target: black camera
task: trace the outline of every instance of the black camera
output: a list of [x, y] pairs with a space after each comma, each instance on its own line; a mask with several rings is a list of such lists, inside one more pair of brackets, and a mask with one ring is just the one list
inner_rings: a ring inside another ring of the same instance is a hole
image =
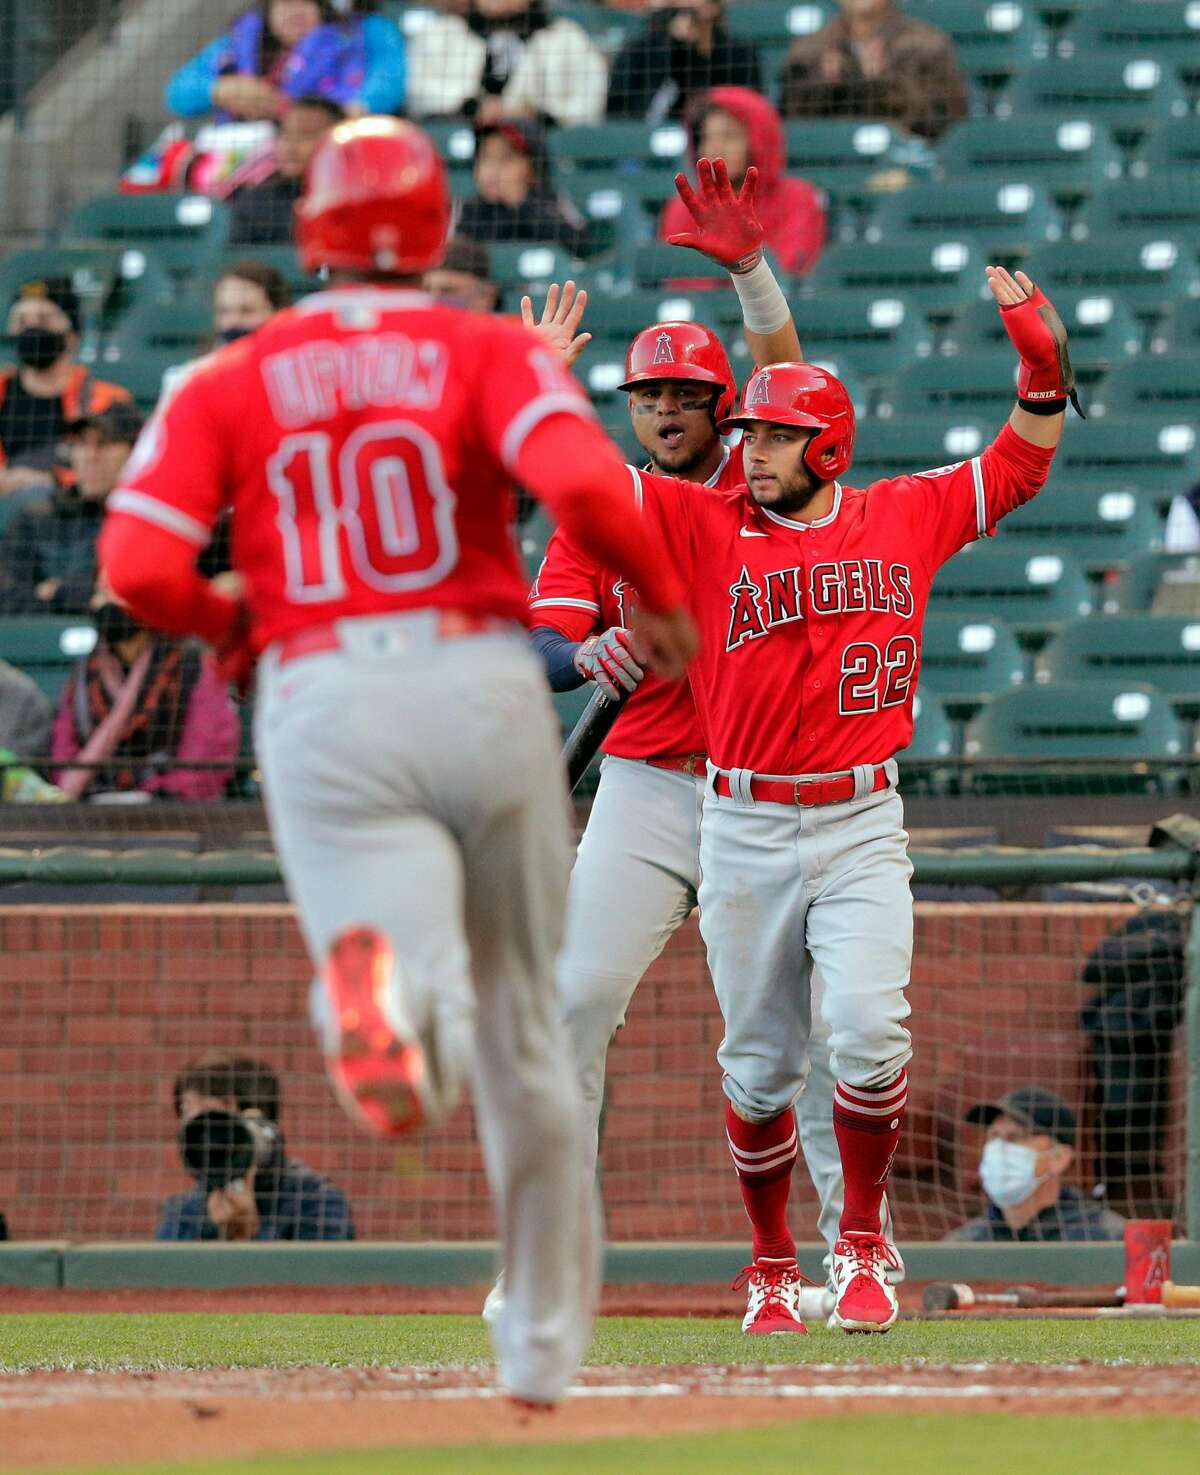
[[183, 1124], [179, 1133], [180, 1152], [185, 1169], [207, 1193], [243, 1179], [250, 1170], [270, 1169], [282, 1161], [283, 1140], [280, 1126], [255, 1112], [243, 1114], [214, 1109], [198, 1113]]

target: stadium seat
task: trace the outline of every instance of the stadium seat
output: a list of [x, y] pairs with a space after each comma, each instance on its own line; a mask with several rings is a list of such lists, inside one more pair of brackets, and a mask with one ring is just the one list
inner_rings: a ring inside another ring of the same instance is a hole
[[1011, 350], [987, 349], [952, 356], [940, 355], [905, 366], [881, 392], [881, 405], [896, 415], [933, 415], [946, 412], [985, 420], [994, 419], [998, 427], [1011, 411], [1016, 397], [1016, 376], [1019, 364]]
[[[849, 244], [828, 249], [812, 273], [799, 285], [799, 296], [819, 298], [832, 291], [851, 291], [885, 297], [904, 297], [931, 317], [948, 317], [986, 291], [983, 273], [985, 258], [974, 244], [958, 239], [909, 238], [869, 245]], [[797, 306], [798, 322], [803, 323], [804, 306]]]
[[1170, 699], [1177, 712], [1186, 717], [1200, 716], [1200, 618], [1135, 615], [1106, 616], [1073, 622], [1058, 631], [1039, 655], [1034, 669], [1037, 682], [1098, 680], [1109, 681], [1132, 680], [1148, 682]]
[[948, 614], [927, 614], [923, 627], [920, 677], [921, 689], [935, 694], [948, 709], [963, 709], [953, 715], [969, 715], [993, 694], [1023, 683], [1025, 671], [1024, 659], [1016, 638], [1003, 621], [982, 614], [974, 619]]
[[90, 652], [96, 641], [95, 628], [86, 616], [0, 615], [0, 658], [25, 671], [53, 702], [57, 702], [70, 670], [80, 658]]
[[1150, 178], [1120, 181], [1110, 185], [1089, 203], [1077, 224], [1072, 227], [1072, 236], [1079, 239], [1125, 231], [1138, 231], [1176, 240], [1195, 240], [1200, 226], [1200, 191], [1183, 170]]
[[554, 281], [561, 282], [574, 275], [570, 257], [558, 247], [546, 244], [520, 243], [503, 243], [489, 245], [493, 277], [503, 290], [518, 289], [522, 291]]
[[558, 128], [549, 135], [550, 156], [556, 166], [558, 182], [566, 182], [570, 174], [595, 170], [606, 170], [623, 163], [636, 168], [656, 168], [672, 173], [683, 166], [687, 151], [687, 134], [682, 125], [672, 123], [653, 125], [638, 121], [613, 120], [603, 124]]
[[923, 686], [914, 694], [913, 703], [914, 730], [911, 744], [897, 755], [901, 762], [929, 762], [952, 757], [954, 753], [954, 730], [942, 704], [934, 694]]
[[1132, 178], [1163, 177], [1167, 172], [1200, 167], [1200, 117], [1191, 116], [1184, 118], [1174, 119], [1155, 130], [1129, 166], [1129, 173]]
[[[1087, 383], [1139, 350], [1141, 331], [1132, 312], [1120, 296], [1096, 290], [1075, 290], [1064, 288], [1053, 292], [1053, 301], [1068, 329], [1072, 363], [1082, 382]], [[989, 294], [966, 309], [946, 330], [945, 343], [956, 352], [970, 354], [986, 349], [1002, 351], [1011, 358], [1011, 345], [1000, 314]]]
[[938, 570], [931, 590], [929, 609], [932, 614], [957, 616], [968, 619], [992, 618], [1004, 620], [1025, 644], [1036, 643], [1052, 628], [1092, 612], [1092, 595], [1084, 572], [1070, 556], [1053, 553], [1034, 553], [1019, 547], [1005, 546], [1002, 539], [994, 543], [970, 545]]
[[881, 478], [916, 472], [967, 458], [981, 451], [995, 429], [971, 417], [951, 418], [943, 414], [936, 418], [914, 418], [902, 420], [869, 419], [859, 425], [853, 463], [846, 479], [849, 484], [864, 487]]
[[1200, 357], [1184, 354], [1142, 356], [1115, 369], [1094, 392], [1088, 405], [1099, 413], [1115, 415], [1167, 414], [1194, 419], [1200, 418]]
[[574, 371], [584, 384], [593, 400], [600, 401], [615, 398], [624, 399], [619, 388], [625, 377], [626, 354], [630, 335], [622, 334], [605, 335], [597, 334], [585, 350]]
[[1200, 608], [1200, 555], [1180, 553], [1145, 553], [1131, 560], [1121, 571], [1116, 583], [1105, 590], [1104, 614], [1127, 614], [1148, 612], [1176, 587], [1191, 608]]
[[729, 289], [729, 278], [726, 269], [697, 252], [662, 242], [655, 241], [639, 244], [632, 249], [631, 260], [633, 280], [638, 286], [649, 289], [658, 288], [672, 281], [712, 281]]
[[211, 346], [213, 337], [211, 300], [206, 290], [203, 295], [192, 296], [172, 305], [168, 310], [151, 303], [136, 309], [123, 319], [104, 347], [98, 361], [97, 369], [128, 388], [141, 408], [151, 409], [160, 397], [164, 374], [198, 356]]
[[1063, 291], [1114, 295], [1139, 315], [1159, 316], [1171, 303], [1200, 295], [1200, 275], [1189, 239], [1138, 232], [1047, 245], [1034, 252], [1025, 263], [1025, 270], [1053, 298]]
[[889, 243], [897, 236], [932, 236], [940, 240], [964, 240], [977, 244], [985, 253], [1023, 256], [1045, 241], [1060, 239], [1063, 219], [1045, 192], [1037, 185], [1012, 172], [1006, 180], [956, 181], [952, 187], [941, 181], [921, 182], [884, 199], [865, 233], [866, 241]]
[[1183, 758], [1186, 751], [1185, 731], [1166, 697], [1152, 687], [1135, 681], [1110, 681], [1035, 684], [998, 695], [966, 728], [965, 755], [971, 759], [1081, 759], [1122, 760], [1133, 766], [1140, 760]]
[[732, 35], [761, 45], [777, 44], [782, 41], [815, 33], [837, 12], [833, 0], [755, 0], [754, 4], [732, 4], [726, 12], [725, 21]]
[[[83, 315], [83, 339], [86, 347], [130, 303], [156, 285], [153, 278], [138, 270], [136, 258], [126, 261], [128, 254], [120, 245], [82, 245], [32, 248], [11, 253], [0, 265], [0, 303], [5, 311], [21, 284], [39, 278], [67, 277], [80, 298]], [[169, 295], [169, 284], [157, 283], [163, 295]], [[132, 268], [133, 275], [126, 275], [126, 265]]]
[[1046, 57], [1050, 49], [1049, 39], [1033, 6], [1006, 0], [906, 0], [906, 12], [949, 33], [954, 40], [956, 57], [961, 69], [973, 78], [984, 82], [1009, 76], [1035, 60]]
[[1163, 526], [1151, 496], [1128, 489], [1105, 487], [1090, 476], [1082, 484], [1064, 486], [1053, 472], [1049, 483], [1039, 495], [1007, 515], [1000, 525], [1000, 537], [1007, 545], [1015, 542], [1026, 546], [1029, 551], [1067, 552], [1089, 571], [1113, 569], [1137, 555], [1161, 546]]
[[1084, 117], [1069, 118], [1032, 116], [1007, 119], [969, 118], [954, 126], [938, 146], [938, 165], [945, 178], [952, 181], [990, 179], [1007, 181], [1015, 177], [1025, 177], [1055, 199], [1072, 202], [1091, 195], [1121, 174], [1121, 153], [1105, 128]]
[[1188, 413], [1182, 412], [1174, 415], [1107, 417], [1092, 422], [1063, 438], [1055, 459], [1056, 470], [1077, 480], [1091, 474], [1098, 482], [1132, 487], [1161, 496], [1170, 496], [1200, 476], [1200, 457], [1197, 453], [1197, 426]]
[[66, 233], [71, 242], [96, 241], [118, 242], [152, 261], [178, 281], [209, 269], [227, 236], [227, 207], [207, 196], [158, 194], [134, 195], [117, 194], [98, 197], [79, 207], [70, 217]]
[[545, 555], [546, 546], [556, 524], [540, 502], [524, 520], [517, 532], [517, 541], [526, 572], [531, 581], [535, 578]]
[[795, 302], [795, 314], [804, 354], [824, 362], [843, 361], [852, 365], [861, 375], [878, 378], [931, 353], [932, 339], [923, 315], [901, 296], [869, 291], [831, 291]]
[[1200, 27], [1195, 4], [1187, 0], [1102, 0], [1079, 16], [1068, 34], [1064, 49], [1078, 55], [1089, 52], [1108, 53], [1122, 57], [1151, 55], [1189, 78], [1200, 74]]
[[1200, 298], [1191, 298], [1171, 304], [1169, 314], [1156, 326], [1151, 345], [1157, 351], [1169, 350], [1173, 354], [1194, 356], [1200, 354]]
[[1186, 92], [1173, 71], [1155, 58], [1126, 51], [1123, 55], [1088, 54], [1045, 61], [1030, 67], [1016, 78], [1000, 110], [1001, 116], [1054, 115], [1061, 119], [1085, 117], [1110, 128], [1122, 142], [1139, 139], [1155, 127], [1191, 112]]
[[453, 191], [456, 195], [470, 192], [473, 173], [476, 140], [473, 128], [461, 119], [431, 119], [421, 119], [421, 127], [431, 136], [446, 165]]
[[[271, 266], [283, 276], [294, 300], [319, 290], [323, 285], [319, 277], [307, 274], [301, 266], [295, 247], [290, 244], [276, 245], [258, 245], [241, 248], [226, 248], [212, 266], [211, 277], [213, 281], [225, 270], [248, 258]], [[192, 290], [207, 295], [211, 284], [208, 280], [194, 285]]]
[[880, 120], [865, 119], [853, 120], [798, 119], [784, 122], [789, 169], [823, 189], [838, 203], [856, 204], [875, 197], [881, 185], [897, 177], [902, 183], [910, 172], [931, 175], [935, 160], [929, 144]]
[[[590, 292], [583, 327], [599, 336], [623, 338], [627, 341], [647, 326], [659, 321], [693, 321], [703, 323], [718, 331], [740, 331], [742, 320], [740, 301], [733, 292], [691, 292], [663, 289], [656, 291], [643, 290], [621, 293], [600, 291]], [[533, 292], [535, 311], [539, 311], [545, 294], [541, 290]]]

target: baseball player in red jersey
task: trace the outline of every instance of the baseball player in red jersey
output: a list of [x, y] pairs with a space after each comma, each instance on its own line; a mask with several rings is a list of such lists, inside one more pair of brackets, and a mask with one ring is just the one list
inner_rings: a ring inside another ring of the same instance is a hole
[[689, 675], [710, 759], [700, 846], [700, 923], [726, 1030], [720, 1049], [729, 1140], [753, 1234], [746, 1326], [800, 1332], [799, 1273], [785, 1212], [796, 1149], [792, 1105], [805, 1086], [814, 969], [823, 979], [822, 1013], [829, 1028], [837, 1077], [833, 1118], [846, 1196], [833, 1256], [834, 1323], [849, 1331], [887, 1331], [898, 1312], [888, 1273], [894, 1253], [880, 1229], [880, 1207], [904, 1117], [911, 1041], [905, 1025], [912, 939], [910, 872], [894, 756], [910, 743], [922, 624], [931, 580], [943, 562], [1037, 492], [1045, 481], [1073, 385], [1062, 322], [1026, 276], [988, 267], [989, 284], [1021, 359], [1017, 407], [990, 447], [970, 461], [853, 489], [840, 481], [851, 464], [855, 424], [851, 400], [837, 379], [807, 364], [776, 364], [752, 375], [740, 410], [722, 428], [742, 427], [748, 486], [714, 496], [671, 478], [636, 474], [646, 519], [676, 552], [701, 631], [702, 650]]
[[[329, 1074], [344, 1105], [374, 1131], [393, 1136], [448, 1112], [469, 1075], [504, 1246], [510, 1297], [494, 1333], [504, 1384], [519, 1399], [551, 1403], [562, 1394], [589, 1339], [598, 1261], [578, 1095], [553, 990], [568, 863], [567, 810], [545, 677], [523, 633], [526, 593], [510, 530], [514, 479], [533, 490], [590, 553], [645, 589], [638, 640], [667, 676], [681, 676], [695, 640], [674, 571], [641, 530], [629, 497], [612, 492], [629, 474], [555, 354], [518, 324], [437, 305], [412, 285], [440, 258], [450, 212], [444, 168], [428, 136], [397, 119], [365, 118], [333, 129], [315, 153], [296, 221], [305, 269], [329, 268], [332, 284], [198, 369], [144, 432], [110, 505], [100, 553], [113, 588], [142, 620], [161, 628], [203, 634], [231, 661], [260, 657], [256, 740], [274, 838], [320, 983], [314, 990]], [[218, 514], [231, 503], [244, 602], [202, 580], [194, 565]]]
[[[599, 786], [572, 872], [564, 944], [558, 967], [560, 995], [593, 1130], [601, 1115], [607, 1050], [643, 974], [696, 904], [700, 818], [705, 778], [704, 745], [689, 688], [644, 676], [626, 641], [635, 594], [626, 581], [588, 558], [561, 529], [554, 534], [530, 596], [534, 633], [555, 690], [571, 689], [590, 678], [612, 695], [629, 697], [607, 741]], [[664, 322], [641, 331], [628, 349], [626, 383], [634, 433], [650, 458], [645, 470], [701, 480], [722, 492], [744, 484], [741, 444], [726, 445], [717, 427], [733, 410], [736, 378], [717, 335], [696, 322]], [[696, 221], [696, 231], [679, 241], [726, 265], [742, 295], [748, 345], [758, 364], [799, 357], [799, 342], [789, 309], [761, 252], [762, 233], [754, 211], [754, 171], [735, 197], [722, 161], [702, 159], [695, 191], [681, 175], [677, 184]], [[799, 1143], [821, 1199], [820, 1225], [832, 1250], [841, 1213], [841, 1167], [832, 1125], [833, 1086], [827, 1038], [815, 1035], [809, 1086], [797, 1104]], [[623, 919], [617, 937], [612, 934], [611, 917]], [[885, 1201], [882, 1228], [890, 1230]]]

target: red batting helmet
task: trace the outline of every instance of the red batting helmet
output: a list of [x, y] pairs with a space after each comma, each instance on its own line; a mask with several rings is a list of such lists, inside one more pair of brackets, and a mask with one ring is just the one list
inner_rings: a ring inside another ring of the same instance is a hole
[[625, 381], [619, 388], [628, 390], [641, 383], [669, 380], [691, 380], [719, 386], [722, 391], [714, 408], [714, 419], [719, 422], [733, 410], [735, 399], [736, 381], [726, 351], [717, 336], [701, 324], [681, 321], [669, 321], [655, 324], [645, 329], [634, 338], [627, 352]]
[[371, 116], [341, 123], [328, 132], [318, 144], [308, 168], [304, 193], [296, 207], [296, 236], [301, 265], [310, 273], [321, 267], [365, 272], [378, 271], [406, 275], [422, 272], [440, 262], [449, 226], [450, 200], [443, 162], [428, 134], [412, 124], [392, 117]]
[[855, 411], [846, 387], [835, 376], [816, 366], [797, 362], [769, 365], [755, 372], [747, 383], [739, 412], [719, 423], [721, 432], [758, 421], [813, 428], [819, 432], [810, 439], [805, 451], [804, 461], [812, 473], [827, 480], [841, 476], [851, 464], [855, 433]]

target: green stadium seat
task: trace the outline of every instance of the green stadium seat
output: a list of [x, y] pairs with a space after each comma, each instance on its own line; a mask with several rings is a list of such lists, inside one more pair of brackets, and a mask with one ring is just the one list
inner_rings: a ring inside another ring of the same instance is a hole
[[725, 14], [725, 23], [733, 36], [762, 45], [770, 45], [815, 33], [837, 12], [833, 0], [755, 0], [754, 4], [737, 4], [729, 6]]
[[966, 728], [965, 756], [982, 763], [989, 759], [1078, 759], [1121, 760], [1133, 766], [1142, 760], [1182, 758], [1186, 751], [1185, 730], [1164, 695], [1146, 684], [1096, 681], [1035, 685], [998, 695]]
[[1110, 53], [1121, 57], [1151, 55], [1189, 78], [1200, 74], [1200, 16], [1191, 0], [1102, 0], [1099, 4], [1084, 11], [1071, 28], [1064, 46], [1078, 55], [1089, 52]]
[[155, 304], [145, 304], [126, 316], [105, 344], [97, 365], [97, 370], [128, 388], [141, 408], [150, 410], [160, 398], [164, 373], [197, 357], [212, 346], [213, 336], [211, 299], [207, 293], [178, 301], [167, 309]]
[[148, 263], [143, 253], [114, 244], [80, 244], [34, 248], [13, 252], [0, 265], [0, 301], [7, 307], [21, 283], [41, 277], [67, 276], [80, 297], [84, 316], [84, 342], [102, 332], [133, 304], [145, 300], [169, 301], [174, 291], [169, 278]]
[[1185, 412], [1173, 415], [1109, 417], [1092, 421], [1078, 433], [1065, 435], [1055, 459], [1056, 471], [1080, 479], [1090, 475], [1099, 483], [1132, 487], [1157, 495], [1170, 496], [1200, 476], [1200, 457], [1197, 453], [1197, 429], [1194, 420]]
[[923, 315], [905, 297], [874, 291], [829, 291], [795, 303], [795, 314], [805, 356], [851, 364], [862, 376], [878, 377], [895, 372], [899, 367], [928, 356], [932, 350], [932, 338]]
[[[983, 273], [985, 257], [975, 244], [952, 237], [941, 240], [909, 237], [870, 245], [850, 244], [828, 248], [812, 273], [799, 285], [798, 296], [817, 298], [834, 291], [851, 291], [885, 297], [903, 297], [931, 317], [948, 316], [977, 298], [985, 288]], [[805, 307], [796, 304], [798, 322], [803, 326]]]
[[845, 479], [852, 485], [866, 487], [880, 478], [913, 473], [968, 458], [982, 450], [996, 429], [970, 417], [952, 418], [943, 414], [937, 418], [869, 419], [859, 424], [853, 463]]
[[1186, 92], [1172, 70], [1154, 57], [1128, 51], [1121, 55], [1089, 54], [1049, 60], [1030, 67], [1016, 78], [1003, 107], [1002, 115], [1020, 117], [1035, 114], [1052, 114], [1062, 118], [1087, 117], [1110, 128], [1122, 142], [1144, 136], [1156, 126], [1186, 115], [1191, 111]]
[[1174, 119], [1155, 130], [1128, 168], [1131, 178], [1162, 177], [1172, 172], [1200, 168], [1200, 117], [1191, 116], [1184, 118]]
[[545, 555], [546, 546], [555, 528], [555, 523], [540, 502], [524, 520], [517, 532], [517, 541], [526, 573], [531, 581], [535, 578]]
[[1098, 413], [1117, 415], [1168, 414], [1197, 419], [1200, 415], [1200, 356], [1181, 354], [1143, 356], [1114, 370], [1093, 393], [1088, 404]]
[[911, 744], [898, 754], [899, 761], [924, 763], [951, 758], [954, 753], [954, 729], [938, 697], [922, 685], [914, 695], [913, 702], [914, 729]]
[[1121, 571], [1115, 584], [1105, 589], [1104, 614], [1129, 614], [1150, 612], [1161, 591], [1170, 589], [1173, 584], [1194, 593], [1195, 602], [1200, 605], [1200, 555], [1181, 553], [1156, 553], [1150, 552], [1132, 559]]
[[902, 181], [908, 172], [931, 174], [935, 158], [927, 143], [896, 128], [882, 120], [864, 119], [850, 120], [798, 119], [784, 122], [789, 168], [826, 191], [838, 203], [855, 204], [874, 198], [883, 184], [895, 179], [895, 171], [906, 171], [898, 176]]
[[1200, 355], [1200, 298], [1191, 298], [1172, 304], [1169, 313], [1156, 327], [1152, 343], [1153, 348], [1157, 351], [1166, 350], [1177, 355]]
[[1017, 365], [1010, 348], [1009, 352], [986, 349], [950, 356], [940, 355], [904, 366], [881, 392], [881, 405], [896, 415], [931, 415], [946, 412], [961, 416], [995, 420], [998, 425], [1010, 412], [1015, 402]]
[[[1065, 287], [1054, 292], [1054, 303], [1069, 331], [1072, 366], [1085, 384], [1139, 351], [1141, 331], [1132, 311], [1118, 294], [1096, 290], [1073, 290]], [[989, 295], [988, 299], [974, 302], [946, 330], [946, 344], [962, 354], [972, 354], [984, 350], [1000, 351], [1011, 357], [1011, 345], [1001, 317]]]
[[420, 125], [432, 138], [447, 167], [453, 190], [457, 194], [470, 191], [473, 174], [476, 141], [473, 127], [460, 119], [422, 119]]
[[575, 368], [575, 372], [584, 384], [593, 400], [599, 402], [614, 398], [624, 400], [619, 386], [625, 379], [625, 362], [629, 339], [626, 334], [614, 335], [597, 335], [587, 347]]
[[1066, 552], [1088, 570], [1110, 570], [1137, 556], [1162, 545], [1163, 525], [1150, 496], [1127, 488], [1107, 488], [1090, 478], [1084, 485], [1059, 485], [1054, 472], [1049, 483], [1039, 495], [1007, 515], [1001, 523], [999, 537], [1007, 544], [1023, 544], [1030, 551]]
[[957, 615], [933, 613], [927, 615], [923, 628], [920, 676], [921, 690], [935, 693], [945, 706], [959, 716], [968, 716], [993, 694], [1021, 684], [1024, 679], [1024, 658], [1015, 636], [1003, 621], [982, 614], [977, 618], [965, 618]]
[[1140, 316], [1161, 314], [1169, 305], [1185, 298], [1200, 296], [1200, 275], [1189, 239], [1142, 232], [1048, 244], [1031, 255], [1024, 266], [1031, 277], [1055, 300], [1064, 290], [1112, 295], [1123, 301]]
[[[734, 293], [705, 291], [693, 293], [664, 289], [656, 291], [640, 290], [620, 294], [602, 291], [591, 292], [582, 326], [598, 336], [621, 337], [627, 341], [648, 326], [659, 321], [694, 321], [703, 323], [718, 331], [740, 331], [742, 316], [739, 300]], [[538, 312], [545, 292], [539, 291], [532, 294]]]
[[865, 235], [866, 241], [888, 243], [897, 236], [932, 236], [939, 240], [954, 239], [977, 243], [985, 253], [1023, 256], [1045, 241], [1062, 237], [1062, 218], [1046, 193], [1036, 184], [1011, 173], [1006, 180], [957, 181], [951, 186], [939, 181], [921, 182], [882, 200]]
[[1160, 177], [1122, 181], [1112, 184], [1089, 203], [1079, 221], [1072, 229], [1072, 235], [1079, 239], [1125, 231], [1137, 231], [1176, 240], [1194, 240], [1200, 227], [1200, 190], [1186, 169], [1175, 172], [1164, 172]]
[[0, 617], [0, 658], [25, 671], [53, 701], [57, 701], [71, 669], [80, 658], [90, 652], [96, 641], [95, 629], [87, 617], [71, 616], [14, 615]]
[[1032, 61], [1046, 57], [1050, 49], [1049, 39], [1032, 6], [1005, 0], [906, 0], [906, 12], [949, 33], [954, 41], [957, 61], [964, 72], [980, 81], [1003, 78], [1017, 72]]
[[588, 682], [570, 691], [552, 693], [553, 702], [559, 721], [564, 740], [574, 728], [592, 696], [595, 689], [592, 683]]
[[[243, 260], [250, 259], [261, 262], [274, 268], [285, 278], [294, 301], [322, 288], [320, 277], [306, 273], [301, 266], [295, 247], [290, 244], [275, 245], [258, 245], [241, 248], [226, 248], [212, 266], [211, 275], [212, 283], [225, 270]], [[199, 285], [199, 290], [206, 294], [210, 291], [211, 283], [207, 281]]]
[[178, 281], [209, 269], [228, 235], [226, 206], [203, 195], [116, 195], [97, 197], [78, 208], [68, 221], [67, 236], [74, 241], [108, 241], [121, 243], [131, 252], [140, 253]]
[[489, 245], [493, 276], [503, 290], [518, 289], [523, 291], [554, 281], [562, 282], [578, 274], [573, 270], [571, 257], [561, 249], [552, 245], [529, 243], [501, 243]]
[[630, 253], [633, 281], [642, 288], [655, 288], [672, 281], [712, 281], [730, 290], [728, 273], [725, 268], [692, 250], [656, 241], [636, 245]]
[[606, 170], [623, 163], [639, 168], [656, 168], [674, 174], [685, 162], [688, 142], [686, 130], [679, 124], [650, 125], [645, 122], [614, 120], [602, 124], [560, 128], [550, 133], [549, 148], [559, 182], [565, 182], [571, 175], [592, 170]]
[[1052, 628], [1092, 612], [1092, 594], [1083, 571], [1071, 557], [1056, 553], [1034, 553], [1020, 547], [1005, 546], [1002, 538], [995, 543], [969, 545], [938, 571], [931, 590], [929, 609], [931, 614], [952, 615], [971, 620], [992, 618], [1004, 620], [1025, 644], [1037, 643]]
[[[146, 414], [155, 407], [162, 395], [164, 376], [196, 354], [172, 349], [151, 349], [143, 347], [111, 359], [106, 357], [100, 367], [104, 375], [128, 390], [141, 411]], [[110, 347], [105, 354], [119, 352]]]
[[1098, 617], [1074, 622], [1060, 629], [1037, 657], [1035, 679], [1039, 682], [1074, 680], [1122, 681], [1128, 679], [1149, 683], [1169, 698], [1176, 711], [1186, 717], [1200, 716], [1200, 617], [1178, 617], [1130, 614]]
[[969, 118], [954, 126], [938, 145], [938, 163], [946, 180], [965, 180], [1026, 178], [1055, 199], [1072, 202], [1091, 195], [1121, 174], [1122, 156], [1107, 130], [1086, 117], [1069, 118], [1032, 116], [1007, 119]]

